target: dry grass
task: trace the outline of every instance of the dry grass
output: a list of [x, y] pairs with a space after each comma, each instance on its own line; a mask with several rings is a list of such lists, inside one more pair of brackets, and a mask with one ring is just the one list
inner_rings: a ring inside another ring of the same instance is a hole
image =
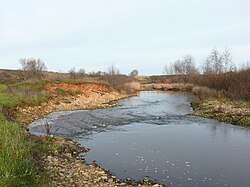
[[212, 97], [218, 98], [222, 98], [224, 96], [222, 91], [217, 91], [217, 90], [206, 87], [197, 86], [193, 86], [192, 89], [192, 93], [193, 93], [197, 96], [198, 96], [200, 100], [203, 100], [203, 98]]
[[123, 93], [127, 93], [129, 94], [138, 92], [140, 90], [140, 86], [138, 82], [137, 82], [132, 78], [125, 75], [104, 75], [103, 77], [102, 75], [102, 80], [110, 85], [111, 88], [119, 92]]
[[140, 84], [137, 82], [128, 82], [130, 83], [125, 83], [124, 86], [125, 92], [128, 93], [134, 93], [140, 91]]

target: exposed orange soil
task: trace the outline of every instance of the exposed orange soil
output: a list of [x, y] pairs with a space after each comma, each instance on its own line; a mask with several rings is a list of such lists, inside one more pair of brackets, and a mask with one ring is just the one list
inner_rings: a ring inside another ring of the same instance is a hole
[[[116, 101], [120, 99], [125, 98], [131, 95], [123, 94], [116, 92], [110, 90], [108, 85], [99, 83], [48, 83], [45, 87], [45, 91], [53, 94], [53, 98], [47, 102], [43, 103], [40, 106], [16, 108], [22, 115], [16, 120], [20, 123], [26, 124], [31, 122], [42, 117], [43, 117], [52, 112], [68, 110], [94, 109], [99, 108], [111, 107], [116, 105], [116, 103], [111, 103], [111, 101]], [[70, 91], [77, 94], [69, 94], [63, 97], [63, 96], [58, 95], [57, 89], [61, 89], [66, 91]]]

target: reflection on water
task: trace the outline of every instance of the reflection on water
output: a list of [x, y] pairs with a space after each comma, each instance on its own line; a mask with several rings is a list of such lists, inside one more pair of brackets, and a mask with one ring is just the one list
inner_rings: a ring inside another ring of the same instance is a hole
[[[83, 145], [92, 149], [85, 156], [87, 162], [95, 161], [106, 169], [108, 169], [118, 177], [123, 179], [130, 177], [137, 179], [147, 176], [162, 183], [175, 186], [249, 186], [250, 182], [250, 133], [249, 128], [239, 127], [221, 123], [216, 121], [188, 115], [192, 111], [188, 97], [184, 95], [176, 93], [173, 94], [160, 92], [142, 92], [141, 96], [125, 99], [119, 102], [120, 106], [113, 108], [88, 111], [60, 112], [51, 114], [47, 118], [56, 130], [60, 126], [59, 134], [74, 138]], [[38, 134], [43, 132], [42, 119], [30, 124], [31, 132]]]

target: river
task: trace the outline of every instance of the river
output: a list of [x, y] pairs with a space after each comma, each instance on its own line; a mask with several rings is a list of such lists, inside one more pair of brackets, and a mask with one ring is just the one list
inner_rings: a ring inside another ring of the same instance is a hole
[[246, 187], [250, 185], [250, 129], [223, 123], [213, 120], [190, 115], [191, 109], [189, 95], [178, 92], [141, 92], [140, 96], [120, 100], [117, 107], [104, 109], [59, 112], [53, 113], [44, 118], [31, 123], [29, 127], [31, 132], [38, 135], [43, 134], [44, 129], [43, 125], [46, 119], [52, 126], [52, 131], [58, 128], [57, 134], [73, 138], [83, 146], [90, 148], [89, 152], [85, 154], [86, 163], [90, 163], [94, 161], [103, 168], [107, 169], [119, 178], [124, 179], [129, 177], [137, 180], [141, 179], [145, 176], [149, 176], [154, 181], [171, 186], [183, 186], [187, 187], [196, 186], [212, 187], [227, 186], [239, 186]]

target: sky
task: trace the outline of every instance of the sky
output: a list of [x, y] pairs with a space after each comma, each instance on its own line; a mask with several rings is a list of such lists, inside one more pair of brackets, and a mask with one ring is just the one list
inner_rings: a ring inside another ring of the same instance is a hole
[[50, 71], [66, 72], [75, 67], [77, 69], [84, 68], [87, 72], [98, 71], [106, 71], [113, 63], [122, 73], [127, 74], [134, 69], [138, 69], [140, 75], [162, 74], [165, 65], [171, 63], [187, 54], [191, 54], [194, 58], [197, 66], [201, 66], [207, 56], [214, 47], [220, 50], [229, 49], [233, 56], [234, 64], [239, 65], [250, 60], [250, 0], [244, 0], [41, 0], [0, 0], [0, 69], [21, 69], [19, 58], [41, 58]]

